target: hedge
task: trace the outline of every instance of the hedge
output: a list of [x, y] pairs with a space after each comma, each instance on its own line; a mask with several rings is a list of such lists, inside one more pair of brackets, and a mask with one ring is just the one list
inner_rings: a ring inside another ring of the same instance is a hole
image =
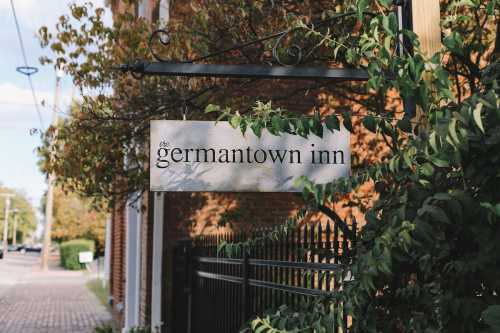
[[79, 263], [79, 253], [81, 252], [90, 251], [95, 254], [95, 246], [94, 241], [90, 240], [82, 239], [73, 240], [61, 243], [60, 248], [60, 256], [61, 266], [67, 269], [72, 270], [79, 270], [85, 268], [85, 265]]

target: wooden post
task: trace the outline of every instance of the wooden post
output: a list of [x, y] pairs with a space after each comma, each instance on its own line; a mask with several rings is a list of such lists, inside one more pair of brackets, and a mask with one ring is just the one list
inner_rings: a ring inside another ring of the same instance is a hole
[[412, 15], [413, 31], [418, 35], [421, 45], [421, 49], [427, 56], [431, 56], [435, 53], [440, 50], [441, 46], [440, 12], [440, 4], [439, 0], [412, 0]]
[[[441, 49], [440, 8], [440, 0], [411, 0], [412, 24], [412, 29], [418, 36], [420, 43], [420, 49], [426, 57], [430, 57]], [[426, 122], [426, 118], [423, 114], [422, 108], [417, 108], [416, 113], [415, 120], [419, 122]]]

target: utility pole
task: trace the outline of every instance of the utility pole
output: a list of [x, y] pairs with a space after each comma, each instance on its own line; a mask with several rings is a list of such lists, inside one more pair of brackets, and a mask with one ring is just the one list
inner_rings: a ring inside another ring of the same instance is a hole
[[14, 194], [8, 193], [1, 193], [0, 196], [5, 197], [5, 207], [3, 233], [3, 257], [5, 258], [8, 252], [8, 239], [7, 241], [8, 235], [8, 219], [11, 200], [11, 198], [15, 196]]
[[12, 245], [15, 246], [17, 245], [17, 225], [19, 209], [13, 209], [12, 212], [14, 215], [13, 227], [12, 238]]
[[[54, 172], [50, 172], [48, 176], [48, 185], [45, 209], [45, 220], [44, 233], [43, 246], [41, 258], [41, 269], [44, 271], [48, 270], [48, 262], [50, 253], [51, 241], [51, 235], [53, 212], [53, 188], [56, 176]], [[53, 115], [52, 124], [55, 128], [54, 136], [53, 137], [49, 144], [49, 161], [52, 161], [53, 157], [53, 147], [57, 138], [58, 108], [60, 89], [60, 83], [62, 76], [62, 71], [58, 70], [56, 72], [56, 81], [53, 111]]]

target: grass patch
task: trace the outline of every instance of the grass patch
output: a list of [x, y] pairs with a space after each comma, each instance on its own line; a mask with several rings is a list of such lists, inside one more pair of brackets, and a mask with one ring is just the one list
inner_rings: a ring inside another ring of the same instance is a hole
[[103, 286], [102, 280], [97, 279], [93, 279], [89, 281], [88, 281], [86, 285], [90, 291], [94, 293], [99, 300], [101, 304], [108, 308], [109, 308], [108, 298], [109, 296], [108, 288]]

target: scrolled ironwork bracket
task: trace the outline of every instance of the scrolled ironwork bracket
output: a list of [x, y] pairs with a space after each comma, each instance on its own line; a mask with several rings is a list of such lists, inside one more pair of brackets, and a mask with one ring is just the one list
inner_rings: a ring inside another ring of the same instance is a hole
[[[171, 39], [167, 30], [161, 29], [153, 31], [149, 38], [148, 45], [149, 51], [156, 62], [138, 61], [132, 64], [121, 65], [117, 69], [123, 72], [130, 72], [134, 78], [140, 79], [147, 75], [171, 76], [206, 77], [239, 78], [286, 79], [300, 80], [304, 79], [308, 80], [325, 79], [344, 81], [365, 81], [369, 79], [368, 73], [364, 69], [348, 68], [302, 67], [297, 66], [310, 55], [311, 51], [305, 52], [301, 46], [295, 44], [285, 47], [281, 55], [278, 49], [288, 35], [298, 30], [300, 28], [294, 27], [251, 41], [224, 49], [220, 51], [189, 60], [175, 60], [165, 59], [154, 47], [155, 42], [164, 48], [170, 44]], [[273, 60], [279, 65], [272, 66], [262, 65], [238, 65], [202, 64], [198, 62], [273, 39], [277, 40], [272, 49]], [[315, 24], [316, 27], [324, 26], [336, 20], [355, 15], [355, 11], [341, 14]], [[284, 54], [288, 59], [282, 59]]]

